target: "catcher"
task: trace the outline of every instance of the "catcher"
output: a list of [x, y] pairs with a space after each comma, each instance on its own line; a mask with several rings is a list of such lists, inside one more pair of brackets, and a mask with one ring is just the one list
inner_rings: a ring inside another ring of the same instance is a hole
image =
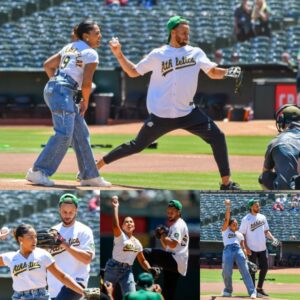
[[[38, 234], [38, 245], [48, 250], [54, 257], [57, 265], [80, 285], [84, 288], [88, 287], [88, 283], [90, 268], [90, 264], [95, 255], [95, 248], [92, 229], [82, 223], [77, 221], [76, 217], [78, 209], [78, 199], [75, 195], [67, 193], [61, 196], [59, 200], [59, 212], [62, 222], [52, 227], [47, 237], [46, 232], [42, 232]], [[81, 295], [75, 292], [56, 279], [52, 274], [48, 274], [47, 279], [49, 287], [49, 291], [51, 299], [60, 300], [77, 300], [81, 299]]]
[[132, 270], [132, 266], [136, 258], [143, 269], [153, 274], [156, 279], [159, 275], [159, 268], [152, 268], [149, 263], [145, 258], [143, 254], [143, 247], [139, 240], [132, 235], [135, 229], [135, 225], [134, 221], [131, 217], [127, 217], [123, 220], [122, 229], [119, 223], [119, 202], [117, 196], [112, 196], [112, 204], [114, 212], [113, 217], [113, 227], [114, 243], [112, 255], [112, 258], [107, 261], [104, 274], [104, 282], [109, 281], [114, 285], [119, 284], [123, 296], [127, 293], [136, 291], [134, 278]]
[[[250, 212], [243, 218], [240, 226], [239, 231], [244, 235], [245, 239], [245, 244], [246, 252], [248, 256], [250, 261], [256, 264], [257, 259], [258, 260], [259, 268], [260, 269], [258, 282], [257, 287], [257, 297], [269, 296], [264, 290], [263, 285], [268, 269], [268, 258], [266, 246], [266, 236], [272, 241], [272, 245], [276, 247], [280, 245], [280, 242], [273, 236], [269, 230], [269, 226], [267, 220], [265, 216], [259, 213], [260, 209], [259, 201], [255, 199], [248, 200], [248, 208]], [[255, 272], [250, 270], [250, 273], [255, 287]]]
[[155, 230], [155, 236], [159, 239], [163, 249], [152, 249], [148, 248], [144, 249], [144, 253], [145, 257], [152, 265], [157, 266], [163, 269], [163, 295], [166, 300], [174, 300], [176, 296], [176, 286], [181, 275], [186, 277], [189, 253], [188, 255], [189, 239], [188, 227], [185, 222], [181, 217], [182, 205], [179, 200], [171, 200], [168, 204], [167, 211], [167, 215], [170, 226], [169, 228], [161, 225]]
[[[247, 255], [244, 243], [244, 238], [242, 234], [238, 230], [238, 224], [236, 219], [230, 217], [230, 200], [226, 198], [225, 202], [226, 210], [224, 223], [222, 227], [222, 235], [224, 246], [223, 254], [222, 259], [222, 267], [223, 269], [222, 274], [224, 282], [225, 287], [222, 296], [225, 297], [231, 297], [233, 292], [232, 279], [232, 274], [235, 261], [237, 265], [242, 276], [243, 280], [251, 299], [256, 299], [256, 290], [249, 272], [249, 267], [247, 263]], [[253, 267], [252, 262], [251, 265]]]
[[14, 234], [15, 239], [19, 245], [19, 250], [17, 251], [4, 253], [0, 255], [0, 267], [5, 266], [9, 267], [13, 283], [13, 287], [14, 293], [12, 297], [13, 300], [24, 299], [45, 300], [49, 300], [49, 294], [46, 288], [47, 284], [46, 277], [46, 273], [50, 273], [59, 281], [64, 285], [81, 296], [85, 296], [84, 288], [77, 283], [76, 281], [66, 274], [59, 268], [50, 254], [46, 251], [37, 247], [37, 234], [35, 230], [31, 225], [25, 224], [21, 224], [15, 229]]
[[281, 190], [296, 189], [295, 184], [300, 181], [297, 179], [299, 171], [298, 168], [298, 160], [300, 152], [300, 107], [292, 104], [286, 104], [279, 108], [275, 115], [277, 128], [279, 133], [269, 144], [265, 154], [265, 158], [264, 162], [263, 171], [259, 178], [259, 182], [264, 189], [275, 190]]
[[138, 77], [152, 71], [147, 98], [148, 117], [136, 138], [119, 146], [103, 157], [96, 165], [100, 169], [105, 165], [127, 156], [140, 152], [160, 137], [176, 129], [183, 129], [201, 138], [210, 145], [221, 176], [221, 190], [240, 190], [239, 185], [231, 181], [231, 175], [226, 142], [224, 134], [217, 126], [204, 112], [194, 105], [193, 100], [197, 87], [199, 73], [201, 69], [212, 79], [233, 78], [236, 82], [236, 90], [241, 85], [241, 67], [233, 67], [226, 69], [217, 67], [216, 63], [210, 61], [200, 48], [189, 46], [189, 40], [190, 28], [187, 20], [179, 16], [174, 16], [167, 22], [168, 36], [168, 44], [154, 50], [136, 65], [127, 59], [121, 49], [121, 45], [116, 38], [110, 41], [111, 50], [120, 64], [123, 71], [127, 73], [129, 77]]

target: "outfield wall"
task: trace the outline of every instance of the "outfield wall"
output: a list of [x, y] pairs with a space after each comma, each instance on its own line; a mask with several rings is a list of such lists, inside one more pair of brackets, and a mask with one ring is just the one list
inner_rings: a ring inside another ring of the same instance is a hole
[[[225, 95], [227, 103], [237, 105], [247, 105], [253, 103], [255, 108], [257, 104], [263, 103], [263, 106], [258, 106], [260, 113], [256, 117], [260, 119], [269, 119], [273, 117], [274, 101], [274, 87], [269, 85], [264, 88], [262, 93], [254, 88], [255, 87], [254, 80], [261, 78], [276, 79], [279, 83], [282, 78], [284, 83], [288, 77], [290, 83], [295, 83], [296, 73], [290, 69], [283, 65], [245, 65], [241, 67], [245, 70], [242, 88], [240, 94], [234, 94], [234, 80], [230, 79], [222, 80], [211, 80], [202, 72], [200, 72], [199, 80], [196, 97], [196, 102], [201, 102], [203, 93], [209, 95], [221, 93]], [[100, 69], [96, 71], [94, 81], [97, 86], [95, 93], [113, 93], [114, 95], [111, 100], [110, 118], [132, 118], [143, 119], [146, 111], [145, 106], [145, 99], [150, 76], [149, 74], [139, 78], [131, 79], [118, 69]], [[27, 95], [33, 98], [35, 104], [43, 104], [43, 89], [48, 78], [42, 69], [14, 70], [4, 70], [0, 71], [0, 96], [4, 96], [13, 97], [23, 95]], [[135, 114], [129, 113], [131, 108]], [[125, 108], [125, 114], [122, 110], [121, 107]]]

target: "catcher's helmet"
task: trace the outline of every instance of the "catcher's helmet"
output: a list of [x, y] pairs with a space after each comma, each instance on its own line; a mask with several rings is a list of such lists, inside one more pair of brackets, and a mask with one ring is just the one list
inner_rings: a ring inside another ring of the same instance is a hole
[[285, 104], [278, 109], [275, 114], [276, 124], [277, 129], [280, 133], [281, 132], [292, 122], [295, 122], [300, 121], [300, 108], [298, 105], [292, 104]]

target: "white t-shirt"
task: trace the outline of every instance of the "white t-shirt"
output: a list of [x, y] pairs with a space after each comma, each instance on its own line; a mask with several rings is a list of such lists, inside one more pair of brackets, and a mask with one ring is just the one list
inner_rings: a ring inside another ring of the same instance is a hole
[[79, 89], [81, 89], [83, 78], [83, 74], [85, 65], [91, 63], [99, 63], [98, 53], [87, 44], [80, 40], [71, 43], [62, 48], [62, 49], [59, 53], [61, 56], [61, 60], [59, 70], [67, 74], [73, 78], [78, 84]]
[[205, 53], [199, 47], [193, 47], [188, 45], [180, 48], [176, 48], [166, 45], [153, 50], [135, 66], [137, 72], [142, 75], [152, 71], [147, 98], [147, 107], [149, 112], [157, 116], [164, 118], [175, 118], [184, 116], [190, 113], [195, 105], [191, 105], [198, 85], [198, 75], [201, 68], [206, 74], [209, 70], [217, 65], [209, 60]]
[[[91, 229], [87, 226], [81, 223], [82, 222], [75, 221], [74, 225], [70, 227], [64, 227], [62, 222], [52, 228], [56, 229], [69, 244], [76, 248], [93, 253], [93, 259], [95, 255], [95, 246], [94, 242], [93, 233]], [[56, 264], [67, 274], [71, 276], [75, 281], [82, 284], [87, 287], [89, 276], [90, 268], [90, 264], [85, 264], [81, 262], [61, 247], [48, 251], [54, 256]], [[49, 291], [51, 298], [55, 298], [62, 288], [63, 284], [50, 273], [48, 271], [47, 277], [49, 285]]]
[[245, 239], [244, 238], [243, 234], [242, 234], [238, 231], [232, 232], [229, 227], [224, 231], [222, 231], [222, 234], [224, 246], [230, 245], [232, 244], [236, 244], [240, 245], [240, 242]]
[[19, 251], [13, 252], [9, 252], [1, 254], [4, 264], [9, 267], [10, 271], [13, 281], [13, 290], [19, 292], [24, 291], [32, 289], [44, 288], [47, 286], [46, 275], [46, 268], [54, 263], [54, 259], [46, 250], [39, 248], [35, 248], [30, 255], [26, 259]]
[[185, 276], [187, 271], [188, 260], [189, 252], [188, 254], [189, 241], [189, 237], [188, 228], [185, 222], [182, 218], [179, 218], [171, 227], [170, 225], [168, 236], [169, 238], [178, 242], [177, 246], [174, 248], [166, 247], [166, 251], [174, 254], [174, 259], [176, 260], [178, 268], [178, 272], [184, 276]]
[[143, 251], [143, 247], [139, 240], [134, 237], [129, 238], [124, 232], [121, 232], [121, 235], [117, 237], [114, 237], [114, 243], [112, 256], [114, 260], [115, 260], [122, 263], [126, 263], [130, 265], [133, 265], [135, 259], [138, 253]]
[[246, 242], [249, 249], [253, 251], [258, 252], [266, 250], [266, 241], [265, 230], [269, 230], [269, 226], [265, 216], [259, 213], [255, 216], [249, 213], [242, 220], [239, 230], [241, 233], [245, 235]]

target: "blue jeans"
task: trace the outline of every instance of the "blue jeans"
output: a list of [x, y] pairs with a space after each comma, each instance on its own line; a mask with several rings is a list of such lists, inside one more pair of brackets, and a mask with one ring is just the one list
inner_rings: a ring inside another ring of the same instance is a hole
[[225, 247], [223, 251], [223, 262], [222, 264], [223, 270], [222, 274], [225, 286], [224, 292], [231, 294], [233, 290], [232, 283], [232, 276], [234, 261], [237, 265], [241, 274], [249, 295], [250, 295], [256, 291], [251, 277], [249, 271], [248, 266], [246, 262], [246, 258], [240, 246], [236, 244], [230, 244]]
[[120, 263], [112, 259], [109, 259], [106, 264], [105, 269], [104, 277], [104, 281], [108, 281], [115, 285], [118, 283], [120, 285], [122, 294], [123, 296], [128, 292], [132, 292], [136, 291], [135, 283], [133, 274], [131, 266]]
[[91, 179], [99, 176], [99, 172], [98, 172], [90, 145], [90, 140], [88, 128], [84, 119], [79, 113], [79, 109], [75, 103], [74, 99], [77, 88], [76, 82], [69, 76], [64, 74], [60, 74], [46, 84], [44, 91], [44, 99], [51, 112], [55, 134], [48, 141], [46, 146], [41, 153], [34, 164], [33, 169], [35, 171], [40, 171], [49, 177], [54, 174], [67, 152], [69, 146], [72, 145], [77, 157], [78, 166], [82, 179]]
[[41, 289], [30, 290], [26, 291], [18, 292], [15, 291], [12, 297], [12, 300], [28, 300], [26, 299], [35, 300], [49, 300], [49, 294], [47, 290], [43, 288], [39, 288]]
[[79, 300], [83, 297], [71, 289], [66, 287], [67, 286], [63, 286], [61, 290], [57, 296], [55, 297], [57, 298], [52, 298], [50, 299], [59, 300]]

